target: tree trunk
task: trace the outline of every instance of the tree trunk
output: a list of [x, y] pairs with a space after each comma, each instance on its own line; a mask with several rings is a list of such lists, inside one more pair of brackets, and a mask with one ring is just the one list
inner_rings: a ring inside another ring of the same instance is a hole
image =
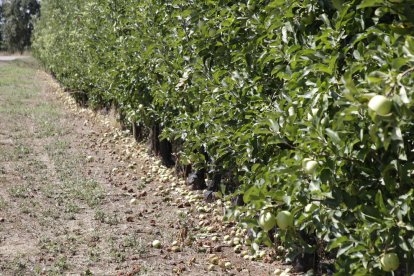
[[170, 167], [174, 165], [174, 163], [172, 153], [172, 147], [171, 143], [167, 140], [163, 139], [164, 140], [160, 140], [159, 137], [161, 130], [160, 126], [157, 124], [151, 128], [151, 149], [154, 154], [160, 156], [164, 165], [168, 167]]
[[144, 127], [142, 125], [135, 122], [133, 122], [132, 125], [132, 131], [134, 139], [138, 142], [140, 142], [144, 140], [145, 139], [144, 135], [145, 135], [144, 131]]

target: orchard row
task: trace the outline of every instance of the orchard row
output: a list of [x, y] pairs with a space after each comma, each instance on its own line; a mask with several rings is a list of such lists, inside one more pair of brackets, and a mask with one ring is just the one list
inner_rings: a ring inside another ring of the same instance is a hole
[[413, 208], [414, 166], [414, 77], [414, 1], [368, 0], [247, 0], [243, 1], [125, 0], [114, 1], [42, 0], [41, 17], [35, 29], [34, 53], [54, 75], [79, 101], [96, 108], [116, 108], [125, 127], [131, 127], [138, 140], [149, 136], [153, 151], [161, 155], [166, 165], [181, 166], [189, 176], [189, 182], [196, 188], [209, 188], [209, 200], [221, 195], [234, 197], [234, 208], [227, 212], [228, 218], [236, 220], [251, 233], [252, 245], [283, 245], [288, 251], [287, 260], [297, 263], [299, 268], [322, 273], [329, 269], [340, 275], [379, 275], [392, 271], [399, 275], [414, 273], [414, 212]]

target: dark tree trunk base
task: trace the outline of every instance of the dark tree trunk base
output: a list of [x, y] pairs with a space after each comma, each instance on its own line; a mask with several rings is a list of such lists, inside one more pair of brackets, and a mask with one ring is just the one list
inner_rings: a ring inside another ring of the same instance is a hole
[[202, 169], [195, 172], [191, 173], [190, 173], [186, 180], [187, 185], [192, 186], [190, 187], [194, 190], [203, 190], [207, 188], [206, 181], [205, 183], [206, 170], [204, 169]]
[[166, 139], [160, 141], [159, 136], [161, 134], [161, 130], [160, 126], [157, 124], [151, 128], [150, 136], [151, 144], [151, 151], [156, 155], [160, 156], [164, 165], [168, 167], [174, 166], [174, 162], [172, 154], [172, 147], [171, 143], [167, 140], [164, 140]]
[[174, 162], [172, 156], [172, 147], [171, 143], [167, 140], [164, 139], [159, 142], [159, 154], [162, 160], [162, 162], [165, 166], [170, 167], [174, 166]]
[[294, 269], [299, 272], [306, 272], [312, 269], [317, 272], [319, 265], [320, 261], [320, 257], [318, 253], [317, 246], [318, 248], [317, 238], [314, 234], [310, 234], [303, 232], [305, 231], [300, 231], [300, 235], [304, 241], [315, 248], [314, 252], [310, 253], [305, 252], [296, 257], [293, 262]]
[[122, 131], [123, 129], [123, 131], [128, 129], [128, 126], [126, 121], [126, 117], [124, 113], [119, 111], [118, 114], [118, 121], [120, 125], [121, 129]]
[[133, 124], [132, 122], [132, 133], [134, 138], [137, 142], [141, 142], [145, 140], [145, 128], [140, 124], [134, 122]]

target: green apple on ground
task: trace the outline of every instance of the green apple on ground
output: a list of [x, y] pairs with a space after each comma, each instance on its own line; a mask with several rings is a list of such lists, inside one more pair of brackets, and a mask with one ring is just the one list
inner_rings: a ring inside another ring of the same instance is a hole
[[293, 218], [292, 214], [288, 211], [283, 211], [279, 212], [276, 218], [276, 220], [277, 224], [280, 229], [285, 230], [290, 227], [293, 226]]
[[377, 114], [383, 116], [387, 115], [390, 113], [392, 106], [392, 101], [386, 97], [382, 95], [374, 95], [376, 96], [372, 97], [368, 104], [368, 107]]
[[158, 240], [154, 240], [152, 243], [152, 247], [157, 248], [161, 248], [161, 242]]
[[381, 263], [382, 269], [387, 272], [393, 271], [397, 269], [399, 266], [399, 259], [397, 254], [395, 253], [387, 253], [383, 255], [380, 261]]

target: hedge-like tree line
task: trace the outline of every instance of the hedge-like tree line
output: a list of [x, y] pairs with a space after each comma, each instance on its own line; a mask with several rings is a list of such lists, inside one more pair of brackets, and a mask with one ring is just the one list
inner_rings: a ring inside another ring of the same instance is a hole
[[[237, 197], [237, 203], [227, 214], [251, 230], [252, 244], [281, 244], [288, 249], [287, 260], [299, 260], [305, 270], [311, 267], [321, 271], [325, 262], [334, 264], [333, 270], [339, 275], [381, 275], [393, 270], [399, 276], [414, 273], [414, 142], [413, 108], [414, 86], [414, 4], [412, 0], [219, 0], [215, 1], [153, 0], [84, 1], [78, 0], [42, 0], [41, 18], [36, 27], [34, 45], [36, 55], [66, 88], [73, 91], [78, 100], [97, 108], [115, 106], [126, 126], [133, 128], [136, 136], [141, 137], [150, 130], [153, 151], [161, 153], [166, 164], [192, 165], [191, 179], [197, 186]], [[275, 226], [274, 218], [280, 213], [288, 219]]]

